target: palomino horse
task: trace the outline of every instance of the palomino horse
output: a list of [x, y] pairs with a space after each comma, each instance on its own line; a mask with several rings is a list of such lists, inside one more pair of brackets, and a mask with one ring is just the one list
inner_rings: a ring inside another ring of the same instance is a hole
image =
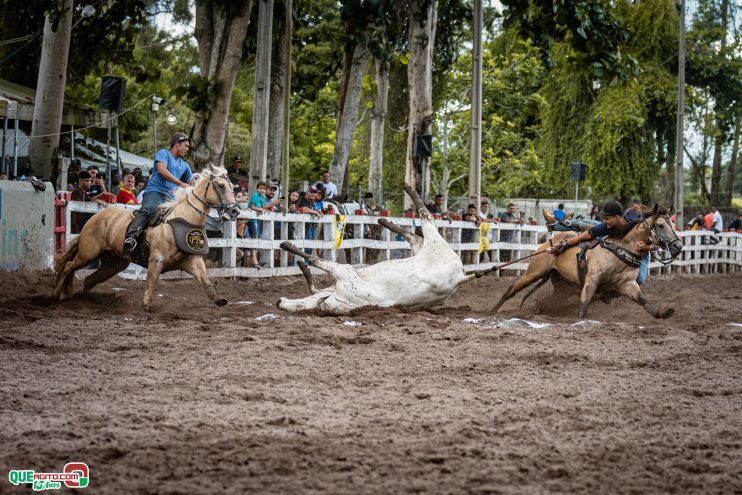
[[[623, 295], [636, 302], [656, 318], [666, 318], [672, 315], [674, 310], [668, 306], [656, 305], [651, 303], [644, 297], [636, 280], [639, 269], [628, 265], [607, 249], [599, 246], [587, 251], [587, 271], [580, 298], [579, 319], [584, 318], [589, 303], [598, 289]], [[557, 271], [556, 281], [562, 280], [579, 286], [580, 282], [576, 256], [582, 247], [574, 246], [557, 256], [545, 255], [534, 256], [526, 271], [505, 293], [492, 310], [497, 311], [502, 304], [533, 283], [538, 281], [540, 287]], [[622, 238], [608, 238], [614, 245], [631, 253], [635, 242], [640, 241], [657, 245], [672, 256], [666, 260], [671, 261], [682, 251], [682, 243], [675, 232], [667, 212], [660, 211], [656, 204], [654, 208], [642, 207], [645, 218], [633, 228]], [[555, 235], [554, 241], [559, 242], [574, 236], [575, 232], [560, 232]], [[537, 249], [537, 253], [544, 252], [550, 247], [550, 243], [543, 243]], [[560, 284], [555, 284], [556, 291]], [[532, 291], [524, 297], [531, 295]]]
[[[223, 167], [218, 167], [211, 165], [202, 172], [202, 177], [191, 187], [177, 191], [175, 200], [167, 206], [174, 206], [162, 223], [148, 229], [146, 233], [149, 250], [148, 267], [143, 303], [144, 310], [148, 311], [160, 273], [180, 269], [190, 274], [202, 284], [210, 300], [220, 306], [227, 303], [226, 299], [217, 296], [215, 285], [210, 283], [202, 255], [188, 254], [178, 249], [175, 242], [173, 230], [166, 220], [179, 219], [201, 228], [205, 225], [209, 210], [214, 207], [218, 212], [222, 221], [235, 220], [240, 210], [236, 203], [231, 184]], [[74, 272], [100, 257], [101, 267], [85, 279], [83, 290], [86, 292], [125, 269], [132, 260], [123, 254], [123, 240], [126, 229], [133, 217], [132, 212], [122, 208], [110, 207], [97, 213], [86, 223], [79, 236], [68, 245], [65, 253], [56, 263], [57, 276], [53, 298], [58, 301], [61, 295], [72, 295]]]

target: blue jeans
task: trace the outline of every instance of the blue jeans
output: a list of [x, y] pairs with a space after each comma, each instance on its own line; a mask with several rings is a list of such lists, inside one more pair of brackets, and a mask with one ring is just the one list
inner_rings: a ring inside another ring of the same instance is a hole
[[650, 254], [648, 251], [643, 257], [639, 268], [639, 272], [636, 280], [637, 284], [641, 286], [645, 281], [648, 275], [649, 271]]
[[146, 213], [148, 218], [152, 216], [156, 211], [161, 204], [172, 199], [168, 196], [162, 193], [155, 191], [151, 191], [144, 194], [140, 210]]
[[571, 226], [573, 227], [577, 226], [581, 230], [583, 226], [587, 225], [591, 227], [600, 223], [600, 222], [593, 220], [588, 220], [584, 219], [577, 221], [567, 221], [565, 222], [567, 226], [559, 223], [555, 223], [553, 230], [556, 231], [569, 231], [573, 230], [567, 227]]
[[[317, 236], [317, 223], [311, 223], [307, 224], [306, 231], [305, 240], [316, 240]], [[313, 249], [309, 248], [305, 248], [304, 250], [306, 254], [311, 254]]]

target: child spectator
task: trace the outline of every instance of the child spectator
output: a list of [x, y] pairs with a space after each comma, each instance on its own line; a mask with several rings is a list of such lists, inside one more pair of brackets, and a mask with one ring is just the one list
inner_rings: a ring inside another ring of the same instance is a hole
[[560, 203], [557, 208], [552, 213], [556, 220], [561, 221], [565, 221], [566, 214], [563, 203]]
[[[463, 221], [473, 222], [477, 229], [466, 228], [462, 230], [461, 239], [462, 243], [471, 243], [476, 242], [477, 236], [477, 230], [481, 222], [481, 220], [477, 212], [476, 206], [473, 204], [469, 204], [466, 212], [463, 217]], [[462, 260], [465, 265], [472, 264], [474, 261], [477, 251], [465, 250], [462, 254]]]

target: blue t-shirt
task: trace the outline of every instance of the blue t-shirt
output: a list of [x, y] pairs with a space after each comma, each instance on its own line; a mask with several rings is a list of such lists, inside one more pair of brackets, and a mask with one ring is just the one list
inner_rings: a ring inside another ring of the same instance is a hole
[[555, 219], [560, 221], [564, 221], [566, 216], [566, 212], [564, 210], [560, 209], [557, 209], [553, 210], [553, 215]]
[[167, 169], [173, 176], [186, 183], [192, 179], [192, 173], [188, 164], [181, 158], [173, 156], [169, 150], [162, 149], [157, 152], [154, 160], [155, 165], [151, 176], [144, 191], [144, 194], [153, 191], [165, 194], [172, 197], [178, 186], [160, 176], [157, 170], [157, 162], [162, 162], [166, 164]]
[[258, 192], [256, 191], [251, 197], [249, 205], [251, 207], [263, 208], [266, 203], [266, 197], [262, 195]]

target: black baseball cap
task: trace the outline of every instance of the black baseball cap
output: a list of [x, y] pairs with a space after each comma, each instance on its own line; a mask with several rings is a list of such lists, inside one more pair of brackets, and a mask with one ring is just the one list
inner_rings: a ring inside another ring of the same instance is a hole
[[621, 203], [615, 200], [611, 200], [604, 205], [603, 209], [600, 214], [603, 216], [619, 216], [623, 215], [624, 211]]
[[170, 146], [171, 148], [176, 144], [181, 142], [182, 141], [186, 140], [190, 142], [191, 141], [187, 134], [186, 134], [182, 132], [177, 132], [171, 137], [170, 142]]

